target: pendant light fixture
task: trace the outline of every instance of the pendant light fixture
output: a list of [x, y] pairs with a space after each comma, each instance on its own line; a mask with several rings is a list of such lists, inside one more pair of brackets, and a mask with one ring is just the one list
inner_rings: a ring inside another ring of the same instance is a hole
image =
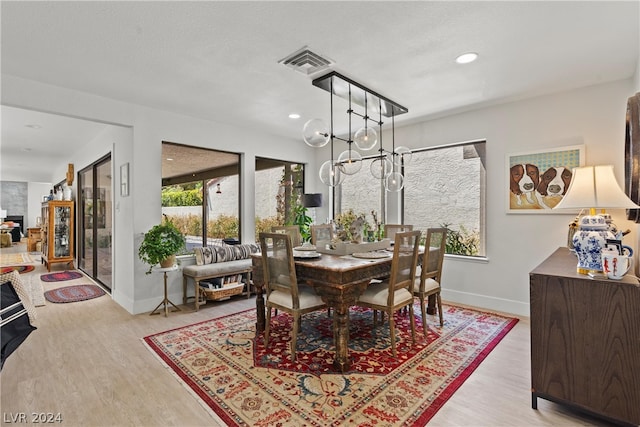
[[392, 162], [392, 166], [391, 173], [388, 174], [385, 179], [384, 184], [386, 191], [391, 192], [396, 192], [401, 191], [404, 186], [404, 177], [400, 171], [402, 165], [401, 161], [396, 161], [396, 157], [401, 157], [396, 153], [395, 146], [395, 132], [394, 119], [395, 117], [392, 113], [392, 149], [391, 154], [394, 159]]
[[[331, 96], [330, 115], [332, 119], [328, 130], [322, 119], [313, 119], [304, 124], [303, 139], [309, 146], [319, 148], [331, 142], [330, 159], [321, 166], [319, 174], [322, 183], [334, 187], [342, 183], [346, 175], [353, 175], [360, 171], [362, 166], [362, 155], [354, 149], [354, 146], [363, 151], [371, 150], [379, 143], [379, 155], [373, 159], [370, 168], [373, 177], [383, 181], [386, 191], [395, 192], [400, 191], [404, 185], [404, 177], [401, 172], [402, 168], [411, 158], [411, 150], [406, 147], [395, 147], [395, 115], [407, 113], [408, 109], [380, 95], [366, 87], [334, 71], [312, 81], [313, 85], [330, 92]], [[333, 94], [348, 100], [348, 138], [341, 138], [334, 135]], [[385, 150], [382, 144], [382, 116], [392, 118], [392, 151]], [[334, 155], [334, 139], [346, 142], [348, 147], [335, 160]], [[352, 115], [363, 118], [363, 126], [352, 135]], [[377, 107], [379, 119], [378, 122], [369, 115], [370, 106]], [[363, 115], [353, 111], [353, 103], [364, 108]], [[378, 124], [378, 132], [373, 125]]]
[[[335, 187], [343, 182], [345, 176], [339, 163], [334, 158], [334, 142], [335, 134], [334, 136], [333, 105], [333, 81], [330, 81], [330, 95], [330, 125], [329, 134], [325, 136], [330, 143], [330, 159], [322, 164], [319, 171], [319, 177], [322, 183], [331, 187]], [[321, 132], [323, 128], [318, 126], [316, 131]], [[322, 121], [318, 119], [320, 122], [324, 125]], [[326, 145], [326, 141], [325, 143], [320, 146]]]
[[352, 134], [352, 117], [353, 111], [352, 106], [351, 85], [349, 85], [349, 106], [347, 111], [348, 117], [348, 138], [344, 141], [348, 144], [347, 150], [341, 153], [338, 158], [338, 162], [342, 168], [342, 172], [347, 175], [353, 175], [360, 171], [362, 164], [362, 157], [357, 151], [353, 150], [353, 146], [354, 142], [351, 136]]

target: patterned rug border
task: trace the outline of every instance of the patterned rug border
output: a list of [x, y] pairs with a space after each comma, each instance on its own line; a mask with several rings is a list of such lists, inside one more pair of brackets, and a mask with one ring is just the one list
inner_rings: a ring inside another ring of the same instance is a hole
[[[228, 423], [223, 420], [214, 409], [210, 407], [198, 391], [189, 385], [189, 379], [182, 371], [177, 372], [171, 367], [160, 353], [154, 349], [156, 347], [148, 343], [144, 336], [141, 340], [143, 344], [152, 355], [155, 358], [160, 362], [161, 366], [165, 368], [169, 373], [203, 408], [220, 426], [228, 426]], [[169, 330], [153, 335], [156, 335], [182, 328], [182, 327]], [[198, 322], [192, 325], [208, 322], [208, 320], [202, 322]], [[228, 316], [223, 316], [215, 319], [221, 319]], [[235, 314], [242, 313], [243, 312], [239, 312]]]
[[15, 265], [33, 264], [36, 262], [31, 255], [27, 252], [18, 252], [14, 253], [0, 253], [0, 267], [3, 267]]
[[[506, 323], [488, 342], [473, 355], [469, 364], [460, 371], [452, 374], [453, 380], [430, 402], [425, 401], [419, 406], [427, 406], [418, 417], [411, 422], [411, 426], [425, 426], [431, 419], [464, 383], [501, 341], [515, 326], [519, 322], [519, 318], [482, 309], [452, 304], [445, 304], [445, 306], [463, 310], [467, 310], [481, 314], [493, 316], [503, 319]], [[221, 316], [158, 332], [141, 338], [142, 343], [171, 375], [194, 397], [216, 422], [231, 426], [240, 425], [214, 400], [200, 389], [193, 377], [183, 371], [174, 369], [175, 362], [168, 358], [160, 348], [151, 340], [157, 336], [187, 328], [244, 314], [256, 310], [252, 308], [231, 314]], [[368, 375], [360, 373], [354, 373], [358, 375]], [[211, 401], [213, 405], [207, 402]]]

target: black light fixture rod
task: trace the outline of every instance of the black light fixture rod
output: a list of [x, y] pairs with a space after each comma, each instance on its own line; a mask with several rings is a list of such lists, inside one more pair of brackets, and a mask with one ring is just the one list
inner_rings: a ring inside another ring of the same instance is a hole
[[[313, 80], [312, 83], [315, 86], [334, 93], [335, 88], [334, 83], [334, 79], [338, 79], [344, 83], [355, 86], [365, 92], [365, 100], [367, 93], [372, 96], [378, 99], [381, 107], [380, 110], [382, 113], [382, 106], [384, 103], [384, 116], [389, 117], [395, 115], [403, 114], [408, 112], [409, 109], [385, 97], [355, 81], [336, 72], [333, 71]], [[354, 101], [359, 105], [364, 106], [364, 99], [355, 99]]]
[[332, 169], [333, 167], [334, 156], [333, 147], [334, 149], [333, 144], [335, 136], [334, 133], [334, 127], [333, 106], [333, 79], [331, 79], [330, 108], [330, 121], [331, 121], [330, 125], [331, 141], [330, 153], [330, 157], [332, 164]]
[[348, 142], [347, 140], [349, 150], [351, 153], [352, 133], [352, 112], [353, 114], [351, 99], [351, 85], [349, 85], [349, 107], [347, 112], [348, 114]]
[[396, 155], [395, 150], [395, 132], [394, 115], [391, 116], [392, 120], [392, 153], [391, 151], [392, 157], [392, 172], [395, 172], [395, 160], [394, 156]]
[[337, 136], [334, 136], [335, 139], [345, 142], [346, 142], [348, 143], [353, 142], [347, 139], [342, 138]]

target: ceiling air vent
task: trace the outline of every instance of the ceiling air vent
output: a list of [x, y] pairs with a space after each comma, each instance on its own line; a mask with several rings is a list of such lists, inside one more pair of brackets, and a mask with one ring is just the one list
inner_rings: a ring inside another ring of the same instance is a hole
[[306, 46], [279, 61], [278, 62], [283, 64], [292, 69], [307, 75], [312, 74], [327, 68], [334, 62], [318, 54], [313, 52]]

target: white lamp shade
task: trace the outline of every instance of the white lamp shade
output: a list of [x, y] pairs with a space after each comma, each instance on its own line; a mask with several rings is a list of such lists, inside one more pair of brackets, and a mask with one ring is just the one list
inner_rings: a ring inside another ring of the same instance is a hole
[[3, 219], [7, 217], [7, 210], [0, 209], [0, 219]]
[[560, 202], [553, 209], [572, 209], [595, 208], [620, 208], [631, 209], [640, 207], [631, 201], [619, 186], [615, 178], [612, 165], [599, 165], [595, 166], [590, 166], [574, 168], [571, 182], [567, 191]]

